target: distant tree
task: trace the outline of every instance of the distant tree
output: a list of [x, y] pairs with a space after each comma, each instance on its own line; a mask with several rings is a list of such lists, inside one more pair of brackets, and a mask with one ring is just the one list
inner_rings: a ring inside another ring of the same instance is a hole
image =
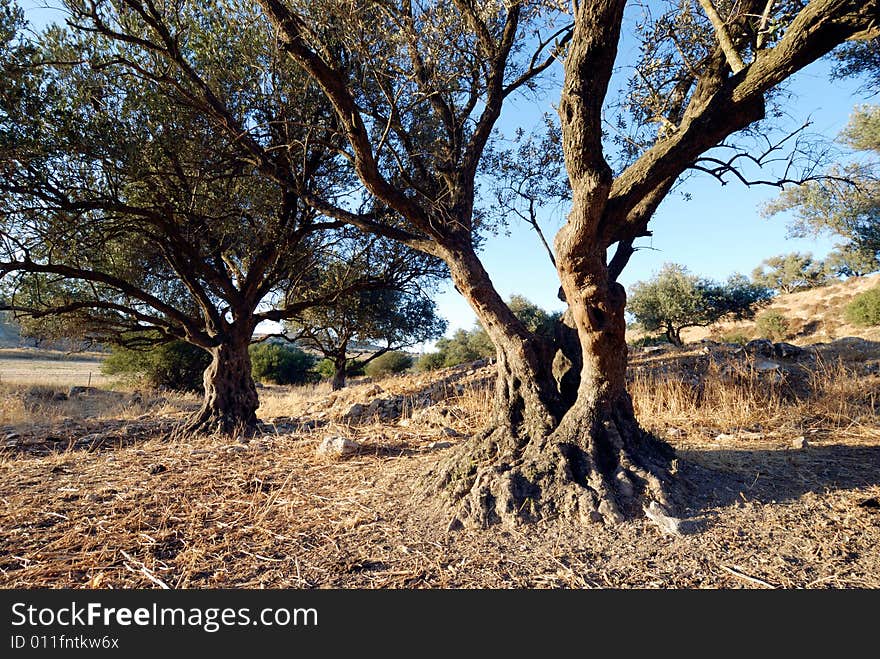
[[410, 369], [414, 365], [414, 360], [413, 356], [405, 352], [395, 351], [386, 352], [365, 366], [365, 374], [371, 377], [383, 377], [389, 375], [402, 373]]
[[829, 253], [824, 262], [826, 272], [833, 277], [860, 277], [880, 270], [880, 259], [878, 259], [878, 253], [870, 249], [851, 244], [846, 246], [838, 246]]
[[690, 274], [686, 267], [676, 264], [666, 264], [655, 277], [646, 282], [638, 282], [630, 289], [628, 309], [646, 331], [663, 330], [670, 342], [678, 346], [682, 345], [681, 330], [690, 327], [707, 326], [723, 318], [741, 319], [753, 317], [757, 304], [770, 298], [770, 291], [764, 287], [752, 284], [742, 275], [734, 275], [724, 285]]
[[828, 281], [828, 274], [824, 263], [813, 259], [812, 254], [794, 252], [789, 254], [776, 256], [765, 259], [752, 273], [752, 279], [756, 285], [772, 289], [780, 293], [789, 293], [825, 285]]
[[765, 207], [764, 213], [769, 216], [786, 211], [794, 212], [794, 221], [790, 227], [791, 234], [800, 237], [811, 235], [829, 234], [842, 238], [844, 242], [837, 246], [835, 260], [840, 266], [835, 273], [847, 276], [872, 272], [880, 268], [878, 257], [880, 253], [880, 164], [877, 157], [880, 152], [880, 106], [865, 105], [856, 108], [838, 140], [855, 150], [865, 152], [867, 156], [845, 166], [835, 166], [829, 169], [825, 178], [786, 189], [772, 202]]
[[[406, 290], [396, 289], [367, 290], [340, 297], [332, 303], [307, 310], [285, 324], [287, 335], [300, 346], [318, 353], [333, 363], [332, 390], [339, 390], [345, 386], [346, 375], [353, 364], [360, 369], [388, 353], [442, 336], [447, 322], [437, 315], [435, 303], [425, 295], [424, 286], [430, 286], [432, 279], [444, 274], [437, 261], [412, 253], [408, 257], [409, 276]], [[352, 273], [367, 272], [375, 266], [370, 260], [387, 258], [386, 251], [361, 254], [360, 261], [350, 260], [334, 271], [331, 277], [340, 279], [338, 285]]]

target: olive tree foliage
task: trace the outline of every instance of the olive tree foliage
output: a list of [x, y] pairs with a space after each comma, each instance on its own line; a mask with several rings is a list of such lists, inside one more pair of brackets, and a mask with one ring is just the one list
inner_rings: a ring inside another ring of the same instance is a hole
[[[719, 177], [737, 178], [740, 162], [768, 162], [743, 135], [768, 116], [768, 99], [785, 80], [849, 39], [876, 36], [877, 0], [844, 0], [738, 0], [661, 1], [643, 4], [644, 20], [624, 20], [625, 0], [559, 2], [444, 0], [381, 2], [374, 0], [259, 0], [293, 66], [307, 72], [332, 104], [348, 154], [365, 189], [402, 217], [402, 226], [378, 227], [373, 217], [341, 207], [327, 213], [369, 231], [378, 232], [445, 260], [456, 288], [467, 299], [496, 348], [498, 374], [494, 416], [489, 427], [436, 468], [434, 484], [447, 494], [461, 519], [479, 525], [549, 516], [613, 522], [645, 513], [664, 520], [675, 504], [671, 449], [639, 428], [626, 389], [625, 292], [617, 281], [656, 210], [681, 177], [698, 167]], [[494, 286], [475, 250], [492, 215], [478, 205], [477, 176], [506, 99], [532, 85], [559, 59], [563, 78], [558, 103], [561, 143], [571, 195], [570, 212], [551, 245], [568, 312], [551, 339], [532, 332], [519, 321]], [[608, 98], [613, 72], [629, 77], [624, 100]], [[624, 29], [638, 42], [638, 49], [617, 49]], [[772, 181], [802, 177], [783, 172]]]
[[790, 293], [825, 285], [828, 281], [828, 273], [826, 264], [820, 260], [815, 260], [811, 253], [792, 252], [788, 254], [771, 257], [765, 260], [752, 271], [752, 279], [755, 284], [771, 289], [780, 293]]
[[880, 163], [880, 106], [863, 105], [856, 108], [839, 140], [854, 150], [861, 152], [865, 156], [846, 165], [832, 167], [825, 178], [786, 189], [763, 210], [769, 216], [784, 212], [792, 212], [794, 219], [790, 226], [791, 234], [799, 237], [822, 234], [837, 236], [843, 240], [829, 256], [829, 268], [832, 274], [847, 276], [863, 275], [880, 269]]
[[285, 323], [285, 336], [297, 345], [320, 354], [333, 363], [332, 389], [337, 390], [345, 387], [346, 375], [353, 363], [359, 369], [388, 353], [442, 336], [447, 322], [437, 315], [436, 306], [427, 294], [436, 279], [445, 275], [441, 262], [380, 239], [374, 238], [363, 249], [323, 273], [325, 286], [341, 288], [377, 268], [376, 260], [387, 259], [390, 251], [405, 251], [413, 277], [402, 287], [364, 290], [340, 297], [331, 303], [306, 310]]
[[683, 345], [680, 332], [687, 327], [704, 327], [723, 319], [740, 320], [754, 317], [755, 311], [759, 304], [769, 299], [772, 294], [767, 287], [753, 284], [741, 275], [734, 275], [724, 285], [692, 274], [683, 265], [666, 264], [650, 281], [636, 283], [630, 288], [628, 309], [644, 330], [651, 332], [662, 330], [670, 342], [679, 346]]
[[351, 177], [333, 141], [333, 121], [325, 100], [300, 71], [280, 64], [279, 44], [265, 37], [269, 23], [248, 2], [223, 2], [223, 12], [206, 3], [69, 0], [68, 29], [52, 27], [2, 60], [7, 73], [0, 89], [0, 263], [5, 307], [26, 318], [64, 318], [64, 327], [98, 339], [133, 346], [179, 339], [210, 352], [213, 361], [205, 372], [205, 402], [189, 429], [226, 429], [254, 423], [258, 403], [247, 348], [256, 325], [265, 319], [279, 321], [354, 291], [395, 284], [408, 267], [405, 254], [389, 255], [379, 268], [332, 291], [316, 276], [365, 237], [326, 217], [306, 201], [300, 191], [319, 191], [328, 198], [348, 189]]

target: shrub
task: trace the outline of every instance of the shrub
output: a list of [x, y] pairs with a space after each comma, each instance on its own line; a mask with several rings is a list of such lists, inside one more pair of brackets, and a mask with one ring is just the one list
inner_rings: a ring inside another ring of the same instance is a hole
[[433, 371], [445, 367], [445, 356], [440, 352], [424, 353], [416, 362], [416, 369], [420, 372], [424, 372]]
[[[335, 365], [332, 359], [325, 358], [320, 360], [312, 370], [323, 379], [327, 379], [332, 378], [335, 374]], [[364, 366], [355, 360], [348, 360], [346, 371], [347, 376], [353, 376], [364, 375]]]
[[174, 341], [169, 343], [155, 346], [148, 349], [132, 349], [116, 346], [102, 364], [101, 371], [107, 375], [120, 375], [128, 379], [141, 381], [148, 386], [166, 388], [179, 391], [203, 391], [203, 373], [212, 360], [209, 353], [198, 347], [183, 341]]
[[371, 377], [379, 377], [391, 374], [401, 373], [409, 369], [413, 366], [413, 358], [410, 354], [400, 351], [391, 351], [384, 354], [367, 364], [364, 369], [367, 375]]
[[317, 360], [314, 356], [294, 347], [281, 345], [276, 343], [260, 343], [250, 346], [249, 350], [252, 366], [253, 377], [257, 380], [271, 382], [278, 384], [301, 384], [312, 380], [311, 370]]
[[880, 325], [880, 286], [857, 295], [845, 308], [845, 317], [847, 321], [853, 324], [866, 327]]
[[718, 336], [719, 342], [740, 345], [744, 345], [751, 340], [748, 334], [741, 331], [735, 330], [723, 333]]
[[767, 311], [756, 317], [756, 329], [760, 337], [769, 339], [775, 341], [783, 340], [789, 336], [789, 321], [783, 314], [778, 311]]

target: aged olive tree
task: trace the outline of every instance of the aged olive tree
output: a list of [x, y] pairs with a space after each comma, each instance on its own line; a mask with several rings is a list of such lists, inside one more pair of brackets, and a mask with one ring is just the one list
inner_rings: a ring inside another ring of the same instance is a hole
[[281, 321], [356, 291], [398, 285], [412, 269], [407, 255], [397, 248], [374, 261], [375, 268], [332, 287], [319, 276], [373, 238], [324, 216], [304, 200], [299, 190], [318, 190], [331, 197], [349, 177], [321, 119], [330, 116], [323, 98], [298, 71], [281, 71], [276, 44], [266, 40], [262, 16], [245, 5], [224, 4], [226, 15], [195, 5], [156, 6], [152, 3], [70, 2], [71, 30], [50, 29], [34, 43], [3, 36], [18, 55], [4, 59], [7, 76], [0, 93], [0, 272], [4, 308], [30, 318], [64, 318], [63, 325], [103, 341], [133, 344], [181, 339], [208, 351], [213, 359], [204, 374], [205, 403], [185, 429], [226, 431], [255, 424], [258, 404], [248, 350], [255, 327], [263, 320]]
[[[367, 190], [406, 219], [396, 239], [445, 260], [458, 291], [467, 299], [498, 350], [496, 414], [490, 428], [439, 469], [436, 478], [457, 504], [460, 517], [479, 524], [555, 515], [612, 522], [643, 513], [662, 520], [674, 504], [673, 451], [638, 427], [626, 388], [625, 291], [616, 280], [660, 203], [687, 169], [699, 166], [723, 174], [736, 164], [708, 152], [764, 118], [766, 98], [781, 82], [849, 39], [877, 37], [877, 0], [739, 1], [649, 3], [664, 7], [661, 15], [634, 23], [643, 46], [630, 89], [631, 120], [641, 129], [626, 142], [626, 160], [615, 171], [607, 161], [603, 117], [624, 23], [625, 0], [574, 1], [567, 9], [548, 2], [475, 2], [471, 0], [333, 1], [256, 0], [270, 18], [290, 60], [317, 81], [334, 108], [356, 172]], [[572, 194], [571, 212], [554, 240], [555, 260], [568, 310], [569, 327], [553, 343], [528, 331], [502, 300], [476, 253], [484, 217], [475, 204], [479, 166], [506, 97], [531, 85], [557, 58], [563, 61], [564, 76], [559, 103], [563, 150]], [[364, 217], [344, 218], [370, 231]]]

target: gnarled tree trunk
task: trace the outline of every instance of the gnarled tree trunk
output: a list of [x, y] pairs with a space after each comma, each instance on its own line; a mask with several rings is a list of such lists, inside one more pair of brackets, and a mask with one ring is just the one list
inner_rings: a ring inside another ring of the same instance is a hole
[[256, 411], [259, 405], [258, 397], [251, 370], [251, 362], [248, 350], [250, 335], [234, 337], [209, 350], [212, 356], [212, 361], [204, 372], [204, 399], [200, 410], [189, 420], [184, 429], [188, 432], [218, 432], [226, 434], [237, 432], [246, 433], [256, 425], [257, 421]]
[[465, 444], [435, 471], [442, 489], [449, 494], [460, 520], [483, 526], [499, 521], [511, 523], [558, 516], [572, 517], [581, 521], [614, 523], [640, 515], [653, 501], [667, 513], [673, 507], [672, 448], [639, 428], [625, 384], [627, 353], [624, 316], [625, 292], [619, 284], [608, 281], [606, 262], [597, 258], [578, 261], [578, 271], [563, 268], [560, 273], [570, 310], [553, 346], [530, 335], [524, 339], [500, 321], [504, 313], [487, 302], [488, 278], [478, 286], [466, 286], [475, 281], [473, 269], [469, 278], [450, 268], [458, 288], [472, 304], [498, 349], [498, 375], [494, 419], [491, 427]]

